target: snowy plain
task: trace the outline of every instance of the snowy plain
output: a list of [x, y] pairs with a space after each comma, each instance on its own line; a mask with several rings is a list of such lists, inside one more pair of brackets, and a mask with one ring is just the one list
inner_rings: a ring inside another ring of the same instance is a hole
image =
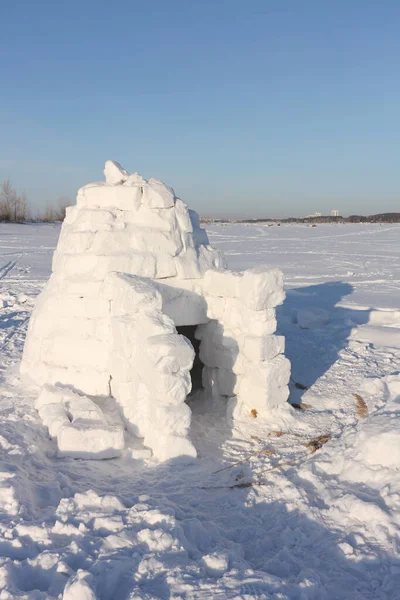
[[[156, 463], [138, 448], [128, 449], [122, 458], [97, 462], [56, 458], [55, 446], [34, 409], [34, 394], [21, 385], [18, 371], [28, 319], [36, 298], [50, 274], [51, 259], [59, 234], [59, 225], [0, 225], [0, 599], [92, 599], [107, 600], [177, 598], [335, 600], [394, 600], [400, 597], [400, 225], [292, 225], [220, 224], [207, 227], [211, 243], [224, 250], [230, 269], [243, 269], [264, 263], [284, 270], [287, 298], [278, 311], [279, 332], [286, 336], [286, 354], [292, 363], [292, 401], [307, 409], [293, 409], [287, 419], [261, 427], [255, 418], [232, 431], [222, 414], [207, 412], [201, 397], [190, 402], [194, 414], [191, 436], [200, 458], [191, 466]], [[357, 409], [355, 394], [359, 394], [367, 405], [368, 415]], [[308, 390], [296, 389], [294, 382], [303, 384]]]

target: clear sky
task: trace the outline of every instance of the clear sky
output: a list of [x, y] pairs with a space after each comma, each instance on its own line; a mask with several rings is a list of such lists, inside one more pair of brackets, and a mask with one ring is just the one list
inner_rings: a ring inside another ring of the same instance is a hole
[[109, 158], [120, 161], [128, 171], [162, 179], [174, 187], [177, 194], [203, 215], [260, 216], [299, 215], [338, 208], [342, 214], [400, 211], [400, 0], [14, 0], [0, 2], [1, 35], [0, 40], [0, 181], [9, 175], [17, 189], [25, 190], [33, 204], [45, 203], [64, 195], [74, 200], [78, 186], [101, 178], [104, 161]]

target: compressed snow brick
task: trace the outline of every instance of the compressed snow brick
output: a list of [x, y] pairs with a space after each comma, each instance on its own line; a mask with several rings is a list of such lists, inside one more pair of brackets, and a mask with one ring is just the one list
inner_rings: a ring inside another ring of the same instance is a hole
[[255, 385], [267, 388], [272, 385], [279, 387], [285, 386], [289, 383], [290, 375], [290, 361], [283, 355], [278, 355], [275, 358], [258, 363], [248, 362], [244, 361], [244, 367], [239, 382], [247, 379]]
[[98, 255], [105, 255], [123, 253], [132, 250], [142, 254], [147, 252], [163, 256], [165, 254], [175, 257], [182, 249], [182, 241], [179, 230], [175, 229], [169, 232], [154, 229], [149, 227], [137, 226], [133, 224], [126, 224], [123, 228], [118, 220], [108, 228], [96, 228], [92, 231], [73, 231], [67, 236], [61, 237], [57, 249], [56, 265], [59, 254], [81, 254], [86, 253]]
[[66, 410], [71, 419], [71, 420], [82, 419], [91, 420], [101, 422], [106, 422], [105, 416], [99, 406], [98, 406], [91, 400], [89, 398], [72, 393], [64, 397], [63, 403]]
[[109, 395], [109, 388], [110, 376], [107, 371], [99, 371], [94, 368], [80, 366], [80, 368], [68, 367], [60, 367], [47, 365], [43, 363], [37, 363], [30, 369], [30, 373], [34, 371], [39, 374], [35, 379], [39, 385], [46, 383], [53, 385], [60, 385], [69, 386], [82, 393], [95, 396], [105, 396]]
[[84, 419], [76, 419], [73, 423], [67, 424], [60, 427], [57, 437], [58, 453], [60, 457], [67, 457], [87, 459], [106, 459], [116, 457], [120, 455], [125, 446], [124, 433], [122, 427], [115, 426]]
[[209, 244], [209, 239], [206, 231], [200, 225], [200, 219], [198, 213], [191, 209], [188, 209], [189, 217], [192, 225], [193, 233], [193, 237], [196, 248], [201, 245], [208, 246]]
[[[48, 314], [52, 315], [53, 313], [62, 317], [77, 318], [89, 318], [93, 319], [100, 318], [107, 316], [108, 308], [106, 304], [101, 297], [93, 298], [94, 297], [76, 296], [69, 296], [65, 294], [61, 297], [55, 294], [52, 294], [48, 296], [47, 305]], [[44, 319], [44, 315], [38, 317]]]
[[223, 323], [227, 325], [231, 330], [246, 334], [264, 336], [273, 334], [276, 330], [277, 326], [276, 315], [275, 309], [258, 310], [258, 311], [247, 308], [237, 299], [230, 299], [224, 299], [225, 304], [222, 319]]
[[109, 273], [105, 279], [102, 294], [105, 299], [112, 303], [112, 312], [113, 316], [131, 315], [132, 313], [145, 308], [148, 310], [154, 309], [161, 310], [162, 304], [162, 298], [154, 283], [140, 277], [123, 273]]
[[285, 404], [289, 396], [289, 390], [288, 386], [284, 386], [280, 387], [271, 385], [270, 387], [261, 387], [248, 379], [242, 379], [240, 383], [238, 391], [236, 392], [239, 400], [243, 402], [251, 409], [255, 409], [261, 411], [268, 409], [276, 408]]
[[127, 179], [129, 175], [127, 172], [117, 161], [107, 160], [105, 164], [104, 172], [105, 178], [107, 183], [113, 185], [123, 183]]
[[70, 422], [65, 409], [62, 404], [58, 402], [53, 404], [46, 404], [41, 407], [38, 412], [44, 424], [48, 429], [50, 437], [57, 437], [59, 429], [64, 425], [69, 424]]
[[207, 336], [208, 339], [212, 338], [212, 341], [216, 346], [221, 347], [233, 348], [238, 349], [238, 342], [235, 336], [235, 333], [226, 326], [216, 320], [212, 320], [201, 328], [199, 328], [200, 333], [201, 337]]
[[153, 370], [155, 372], [149, 372], [146, 378], [141, 380], [146, 381], [146, 386], [154, 398], [161, 402], [174, 404], [178, 404], [184, 402], [192, 387], [191, 377], [189, 372], [181, 372], [173, 374], [168, 374]]
[[125, 229], [106, 231], [99, 231], [92, 234], [92, 239], [89, 252], [98, 255], [104, 255], [124, 253], [128, 249], [132, 248], [132, 233], [126, 227]]
[[[68, 296], [77, 296], [87, 298], [95, 299], [97, 300], [101, 292], [104, 283], [100, 281], [91, 281], [86, 278], [75, 278], [64, 281], [60, 281], [57, 286], [57, 292], [61, 291]], [[52, 280], [57, 282], [56, 277]], [[94, 318], [91, 314], [89, 318]]]
[[276, 356], [284, 353], [285, 345], [285, 339], [283, 336], [273, 335], [266, 336], [242, 335], [239, 340], [239, 346], [245, 357], [251, 361], [257, 362], [272, 359]]
[[[71, 231], [77, 232], [85, 232], [110, 231], [114, 229], [118, 229], [124, 226], [124, 223], [117, 220], [117, 217], [112, 210], [89, 208], [80, 208], [76, 213]], [[68, 237], [69, 233], [65, 236]], [[62, 233], [64, 232], [64, 227]]]
[[130, 186], [111, 186], [100, 183], [86, 186], [80, 190], [81, 193], [78, 199], [78, 206], [88, 208], [98, 208], [102, 209], [113, 208], [123, 210], [136, 212], [140, 207], [142, 199], [142, 193], [141, 188]]
[[151, 178], [143, 188], [143, 205], [149, 208], [169, 208], [174, 206], [175, 196], [173, 189], [157, 179]]
[[215, 249], [211, 246], [198, 246], [197, 250], [199, 258], [199, 263], [202, 274], [204, 274], [207, 270], [211, 269], [215, 269], [224, 268], [226, 264], [225, 260], [221, 251]]
[[75, 206], [70, 206], [66, 207], [65, 212], [65, 217], [63, 225], [63, 229], [67, 227], [70, 224], [74, 223], [76, 218], [79, 213], [79, 211], [77, 205], [73, 205]]
[[235, 388], [237, 379], [237, 376], [229, 369], [217, 368], [215, 374], [215, 381], [217, 388], [219, 394], [225, 396], [233, 396]]
[[[63, 254], [57, 257], [57, 262], [55, 266], [59, 272], [62, 272], [64, 278], [71, 278], [84, 276], [89, 277], [93, 280], [102, 280], [109, 272], [119, 270], [126, 272], [130, 272], [131, 260], [130, 254], [120, 254], [116, 257], [110, 256], [100, 256], [87, 254], [81, 255], [71, 255]], [[119, 268], [116, 267], [118, 263]]]
[[175, 328], [173, 323], [167, 316], [160, 312], [150, 310], [136, 315], [112, 318], [111, 327], [113, 346], [113, 352], [128, 358], [134, 355], [138, 355], [139, 362], [138, 369], [141, 361], [142, 347], [144, 340], [151, 336], [171, 333], [175, 333]]
[[181, 230], [184, 232], [193, 233], [193, 228], [187, 204], [178, 198], [175, 203], [175, 207], [176, 217], [178, 221]]
[[195, 248], [186, 248], [182, 253], [175, 257], [174, 261], [176, 266], [177, 274], [178, 278], [185, 279], [196, 279], [202, 277], [202, 271], [201, 271], [197, 252]]
[[158, 256], [166, 254], [172, 256], [176, 256], [182, 249], [182, 241], [179, 230], [175, 229], [169, 232], [157, 230], [149, 227], [140, 227], [132, 225], [128, 225], [126, 229], [129, 239], [128, 247], [139, 252], [150, 252]]
[[135, 436], [141, 438], [145, 438], [146, 432], [154, 430], [151, 410], [151, 406], [154, 401], [151, 397], [149, 392], [146, 386], [138, 380], [134, 382], [124, 383], [112, 380], [111, 387], [114, 397], [118, 400], [118, 404], [122, 410], [126, 426], [129, 432]]
[[129, 175], [123, 185], [128, 186], [135, 186], [142, 187], [147, 183], [146, 181], [139, 173], [135, 172], [135, 173]]
[[239, 296], [240, 285], [243, 275], [241, 272], [234, 272], [227, 270], [207, 270], [204, 275], [204, 289], [209, 296], [227, 298], [225, 297], [236, 298]]
[[[57, 248], [57, 256], [62, 253], [69, 254], [82, 254], [90, 251], [92, 247], [92, 244], [96, 234], [93, 232], [80, 232], [71, 232], [68, 236], [64, 236], [62, 239], [60, 238]], [[109, 232], [99, 232], [104, 235]]]
[[188, 339], [181, 335], [173, 334], [164, 334], [150, 337], [143, 343], [142, 350], [147, 356], [152, 365], [158, 370], [164, 373], [169, 373], [173, 374], [183, 371], [188, 371], [192, 368], [195, 353], [193, 348]]
[[225, 298], [219, 297], [213, 297], [206, 295], [207, 307], [207, 315], [210, 319], [214, 319], [220, 321], [224, 318], [224, 314], [225, 310], [226, 302]]
[[184, 403], [177, 405], [166, 405], [162, 403], [153, 401], [150, 405], [150, 417], [153, 429], [154, 428], [163, 434], [171, 435], [186, 436], [189, 431], [191, 420], [191, 411], [188, 405]]
[[211, 367], [216, 367], [228, 369], [233, 369], [238, 356], [238, 348], [234, 346], [223, 346], [217, 347], [211, 337], [204, 336], [201, 341], [199, 352], [200, 359], [204, 365]]
[[48, 338], [42, 342], [41, 353], [42, 360], [47, 363], [59, 366], [86, 367], [99, 370], [106, 369], [108, 356], [107, 346], [102, 341], [91, 339], [81, 339], [78, 344], [74, 336], [56, 336], [58, 337]]
[[283, 274], [279, 269], [266, 267], [262, 266], [258, 266], [248, 270], [244, 271], [240, 286], [240, 298], [244, 305], [253, 310], [259, 311], [268, 308], [272, 308], [277, 306], [283, 302], [285, 295], [283, 288]]
[[192, 280], [170, 279], [165, 282], [156, 281], [156, 285], [161, 294], [163, 303], [162, 308], [163, 312], [172, 318], [176, 326], [189, 325], [195, 325], [201, 323], [205, 323], [208, 321], [207, 312], [207, 304], [202, 292], [202, 288], [198, 284], [199, 280]]
[[115, 396], [113, 389], [113, 385], [116, 381], [125, 383], [134, 381], [138, 378], [136, 370], [127, 358], [125, 354], [120, 354], [114, 349], [110, 352], [109, 361], [109, 370], [111, 377], [111, 390], [113, 395]]
[[175, 258], [167, 254], [159, 254], [155, 256], [156, 266], [155, 275], [155, 279], [163, 279], [170, 278], [174, 277], [177, 273], [177, 269], [175, 261]]
[[45, 385], [41, 390], [36, 400], [35, 405], [35, 409], [39, 410], [43, 407], [50, 404], [61, 404], [63, 399], [62, 390], [58, 388], [51, 386]]
[[[56, 322], [51, 321], [51, 313], [43, 314], [38, 314], [35, 320], [35, 325], [40, 327], [43, 339], [53, 336], [58, 337], [70, 337], [72, 330], [76, 339], [76, 343], [88, 338], [104, 342], [109, 336], [108, 330], [109, 324], [107, 318], [97, 318], [91, 319], [79, 317], [63, 316], [58, 316]], [[32, 348], [34, 356], [38, 354], [38, 343]]]
[[129, 406], [133, 406], [138, 400], [138, 395], [137, 391], [138, 387], [138, 381], [123, 381], [116, 378], [112, 378], [110, 385], [111, 393], [114, 398], [118, 400], [119, 405], [123, 407]]
[[176, 326], [195, 325], [203, 323], [207, 323], [208, 319], [207, 314], [207, 305], [203, 297], [184, 290], [182, 293], [167, 301], [163, 302], [163, 312], [169, 316], [174, 322]]
[[135, 213], [129, 210], [120, 211], [122, 212], [123, 219], [126, 224], [134, 224], [135, 226], [150, 229], [154, 231], [162, 231], [166, 232], [181, 231], [177, 220], [176, 211], [173, 207], [166, 209], [151, 209], [145, 206], [141, 205]]

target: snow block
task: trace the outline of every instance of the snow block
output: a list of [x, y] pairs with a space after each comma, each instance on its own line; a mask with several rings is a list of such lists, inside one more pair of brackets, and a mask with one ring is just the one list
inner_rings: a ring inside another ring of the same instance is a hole
[[257, 362], [269, 360], [274, 358], [280, 354], [284, 354], [285, 344], [285, 337], [275, 335], [261, 336], [243, 335], [240, 339], [239, 344], [245, 357], [250, 361]]
[[115, 161], [107, 160], [105, 164], [104, 173], [106, 181], [109, 184], [114, 185], [122, 183], [128, 178], [128, 174], [119, 163]]
[[44, 424], [48, 429], [50, 437], [57, 437], [59, 430], [61, 427], [70, 423], [68, 416], [64, 407], [61, 403], [58, 402], [53, 404], [46, 404], [40, 408], [38, 412]]
[[240, 297], [244, 305], [253, 310], [262, 310], [275, 307], [281, 304], [285, 298], [285, 294], [283, 288], [283, 273], [278, 269], [271, 269], [267, 267], [260, 266], [244, 271], [241, 283], [241, 290]]
[[94, 421], [90, 419], [76, 419], [71, 423], [60, 427], [57, 437], [58, 453], [59, 457], [66, 457], [86, 459], [103, 459], [114, 458], [120, 456], [125, 446], [124, 433], [122, 428], [104, 423]]
[[257, 385], [260, 387], [270, 388], [272, 386], [282, 387], [289, 383], [290, 375], [290, 361], [282, 355], [278, 355], [273, 359], [258, 363], [253, 363], [247, 362], [243, 367], [243, 372], [240, 381], [247, 379], [252, 382], [253, 385]]
[[250, 409], [256, 409], [263, 418], [267, 415], [266, 411], [278, 408], [286, 403], [289, 396], [289, 390], [288, 386], [279, 387], [271, 384], [271, 387], [262, 387], [248, 379], [240, 380], [235, 392], [239, 400]]
[[149, 337], [143, 346], [143, 350], [146, 354], [151, 364], [158, 370], [164, 373], [176, 374], [183, 370], [187, 371], [191, 369], [195, 355], [192, 345], [184, 336], [173, 334], [163, 334]]
[[121, 210], [132, 211], [134, 212], [138, 210], [142, 202], [142, 188], [130, 186], [125, 186], [107, 185], [103, 183], [85, 185], [80, 191], [80, 195], [78, 199], [78, 206], [82, 207], [99, 209], [116, 208]]
[[137, 276], [114, 272], [109, 274], [105, 279], [102, 293], [107, 302], [112, 303], [112, 312], [113, 316], [119, 316], [130, 315], [135, 312], [139, 311], [143, 308], [161, 310], [162, 304], [162, 299], [160, 294], [155, 286], [152, 282]]
[[149, 208], [169, 208], [174, 206], [175, 198], [174, 190], [157, 179], [151, 178], [143, 189], [143, 205]]
[[243, 272], [234, 272], [227, 270], [208, 270], [204, 276], [204, 287], [207, 294], [212, 297], [231, 298], [238, 298], [240, 291], [240, 284], [243, 277]]

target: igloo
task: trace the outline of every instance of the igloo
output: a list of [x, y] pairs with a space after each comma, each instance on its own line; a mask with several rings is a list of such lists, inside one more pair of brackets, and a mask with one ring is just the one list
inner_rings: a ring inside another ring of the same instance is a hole
[[275, 307], [284, 300], [282, 272], [276, 268], [259, 267], [240, 272], [227, 271], [222, 253], [210, 245], [206, 232], [200, 228], [198, 215], [176, 196], [173, 189], [156, 179], [145, 180], [137, 173], [129, 174], [116, 162], [106, 161], [105, 181], [88, 184], [79, 190], [76, 205], [68, 208], [53, 261], [51, 277], [38, 299], [30, 320], [20, 373], [41, 388], [35, 404], [51, 437], [56, 438], [59, 456], [106, 458], [118, 456], [130, 435], [140, 438], [159, 460], [197, 456], [189, 436], [191, 410], [187, 400], [194, 380], [211, 402], [225, 406], [230, 419], [239, 420], [256, 413], [261, 420], [287, 403], [290, 363], [284, 355], [284, 337], [276, 335]]

